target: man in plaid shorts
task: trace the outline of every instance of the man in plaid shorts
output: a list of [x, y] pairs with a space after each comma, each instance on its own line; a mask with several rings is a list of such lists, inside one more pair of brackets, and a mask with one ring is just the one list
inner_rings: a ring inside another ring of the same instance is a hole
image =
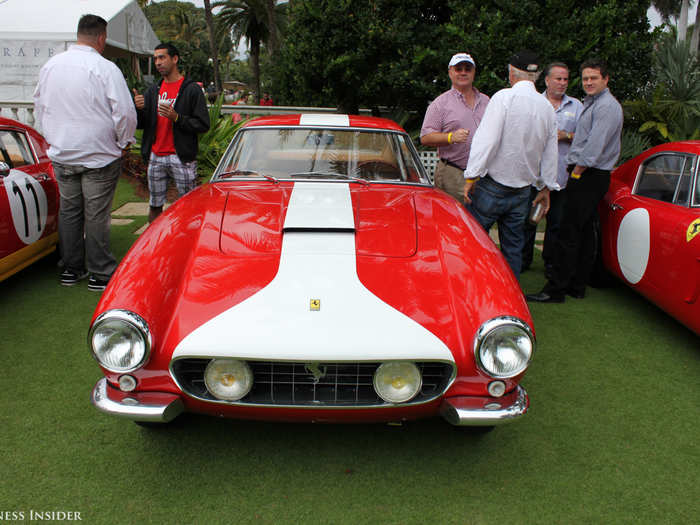
[[153, 221], [162, 211], [165, 201], [168, 178], [173, 177], [180, 196], [195, 188], [196, 183], [197, 169], [196, 159], [198, 150], [198, 134], [206, 132], [211, 127], [205, 99], [201, 89], [197, 83], [186, 77], [178, 70], [179, 52], [172, 44], [162, 43], [154, 49], [154, 62], [156, 68], [163, 78], [161, 83], [150, 86], [142, 96], [134, 89], [134, 101], [138, 117], [138, 128], [144, 130], [141, 151], [144, 161], [148, 163], [148, 182], [150, 197], [149, 223]]

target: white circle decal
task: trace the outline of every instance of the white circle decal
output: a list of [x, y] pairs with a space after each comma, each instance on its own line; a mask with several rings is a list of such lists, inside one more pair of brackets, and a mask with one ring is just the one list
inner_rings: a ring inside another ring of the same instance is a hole
[[617, 239], [617, 255], [622, 273], [626, 280], [632, 284], [638, 283], [643, 277], [648, 264], [650, 249], [650, 234], [649, 215], [647, 210], [643, 208], [637, 208], [627, 213], [623, 218], [619, 227]]
[[11, 211], [14, 226], [19, 239], [27, 245], [37, 241], [41, 236], [46, 225], [48, 212], [47, 197], [41, 184], [33, 177], [18, 170], [11, 170], [9, 175], [3, 179], [5, 188]]

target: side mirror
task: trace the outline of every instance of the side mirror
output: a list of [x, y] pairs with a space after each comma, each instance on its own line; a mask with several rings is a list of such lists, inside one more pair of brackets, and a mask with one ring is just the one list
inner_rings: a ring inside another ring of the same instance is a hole
[[0, 177], [4, 177], [8, 175], [9, 175], [10, 169], [9, 165], [7, 163], [3, 162], [0, 161]]

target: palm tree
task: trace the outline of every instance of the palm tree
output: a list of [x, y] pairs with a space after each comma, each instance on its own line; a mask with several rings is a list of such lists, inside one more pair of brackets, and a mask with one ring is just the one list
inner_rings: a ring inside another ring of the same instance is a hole
[[218, 46], [216, 45], [214, 25], [210, 0], [204, 0], [205, 17], [208, 33], [210, 43], [211, 57], [213, 61], [214, 76], [214, 80], [217, 91], [221, 91], [222, 87], [219, 75], [219, 67]]
[[230, 29], [234, 47], [238, 47], [242, 39], [246, 39], [248, 43], [249, 53], [256, 92], [256, 101], [259, 102], [261, 89], [260, 82], [260, 54], [261, 46], [265, 44], [277, 45], [279, 32], [283, 25], [287, 7], [286, 2], [279, 4], [265, 0], [232, 0], [215, 2], [214, 6], [222, 8], [216, 16]]

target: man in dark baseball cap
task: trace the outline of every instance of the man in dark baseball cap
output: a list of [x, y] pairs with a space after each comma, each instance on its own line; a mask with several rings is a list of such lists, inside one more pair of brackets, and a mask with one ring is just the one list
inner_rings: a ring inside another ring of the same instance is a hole
[[549, 207], [549, 189], [557, 190], [557, 166], [558, 158], [556, 117], [551, 104], [537, 92], [534, 84], [539, 74], [539, 61], [534, 52], [523, 50], [513, 55], [509, 61], [509, 80], [511, 87], [497, 92], [492, 98], [473, 139], [471, 151], [465, 172], [465, 200], [469, 205], [472, 214], [487, 232], [497, 222], [501, 251], [516, 277], [520, 275], [525, 237], [524, 223], [529, 210], [530, 185], [540, 190], [534, 201], [535, 205], [541, 201], [545, 214]]

